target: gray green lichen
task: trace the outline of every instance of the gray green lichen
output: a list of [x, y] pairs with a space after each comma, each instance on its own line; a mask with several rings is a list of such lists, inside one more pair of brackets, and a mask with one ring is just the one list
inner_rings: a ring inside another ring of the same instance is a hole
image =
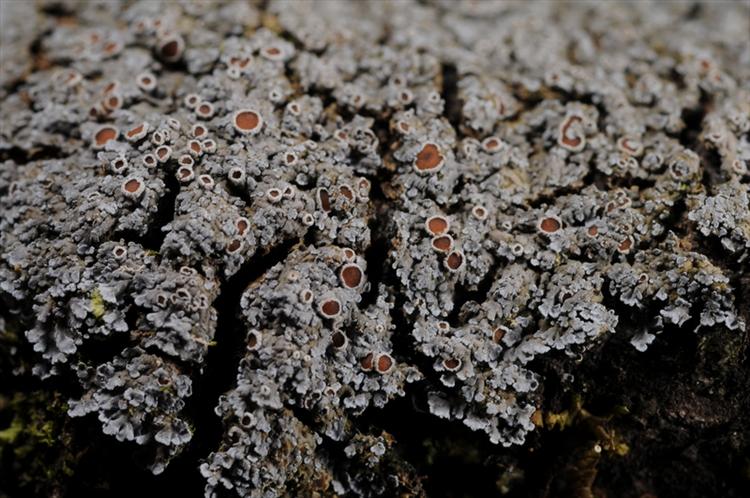
[[[149, 448], [152, 472], [159, 473], [190, 444], [196, 430], [184, 409], [207, 364], [208, 348], [222, 339], [216, 305], [225, 285], [270, 254], [281, 257], [244, 286], [233, 316], [244, 328], [245, 342], [233, 387], [214, 401], [225, 434], [200, 465], [207, 497], [227, 490], [242, 496], [278, 496], [312, 491], [360, 496], [420, 493], [420, 484], [399, 458], [391, 435], [363, 433], [357, 418], [404, 395], [409, 384], [424, 392], [430, 413], [485, 433], [490, 442], [504, 446], [523, 444], [545, 399], [538, 363], [558, 352], [579, 359], [618, 333], [643, 352], [665, 328], [745, 330], [734, 304], [732, 274], [704, 249], [714, 242], [742, 262], [750, 249], [750, 52], [747, 3], [705, 9], [693, 20], [687, 3], [532, 3], [460, 1], [304, 2], [273, 0], [262, 6], [255, 2], [42, 2], [47, 11], [3, 3], [4, 17], [36, 16], [33, 30], [4, 26], [0, 101], [0, 298], [36, 354], [35, 374], [43, 379], [74, 374], [82, 394], [70, 397], [70, 417], [96, 416], [105, 434]], [[123, 347], [105, 359], [90, 352], [110, 343]], [[15, 439], [13, 425], [1, 437]]]

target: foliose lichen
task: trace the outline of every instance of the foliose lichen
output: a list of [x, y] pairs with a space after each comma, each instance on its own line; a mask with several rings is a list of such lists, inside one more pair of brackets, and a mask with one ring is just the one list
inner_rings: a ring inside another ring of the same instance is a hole
[[[29, 34], [11, 30], [3, 35], [0, 101], [0, 298], [36, 354], [35, 374], [43, 378], [75, 375], [83, 394], [70, 398], [69, 416], [96, 416], [105, 434], [151, 448], [153, 473], [160, 473], [191, 441], [194, 432], [186, 406], [220, 335], [216, 305], [225, 284], [269, 254], [284, 252], [242, 289], [232, 316], [242, 324], [244, 343], [232, 388], [213, 402], [225, 434], [200, 465], [207, 498], [226, 490], [239, 496], [307, 495], [313, 492], [372, 496], [421, 491], [419, 481], [394, 450], [397, 440], [357, 425], [358, 417], [405, 395], [409, 384], [424, 394], [428, 412], [485, 433], [492, 444], [523, 445], [545, 396], [537, 363], [553, 353], [577, 358], [619, 333], [642, 351], [666, 328], [744, 330], [733, 301], [732, 274], [706, 249], [712, 241], [741, 262], [750, 252], [750, 46], [746, 42], [747, 5], [739, 3], [703, 13], [700, 22], [676, 23], [690, 6], [679, 3], [594, 4], [583, 7], [564, 3], [446, 2], [303, 2], [272, 0], [265, 5], [252, 2], [48, 2], [77, 22], [40, 21]], [[107, 358], [95, 353], [104, 344], [120, 346]]]

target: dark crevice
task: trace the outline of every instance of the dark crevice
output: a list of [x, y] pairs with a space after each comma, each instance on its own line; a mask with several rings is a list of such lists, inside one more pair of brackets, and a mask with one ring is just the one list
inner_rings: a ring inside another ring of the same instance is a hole
[[[53, 389], [60, 392], [73, 393], [80, 393], [80, 387], [74, 375], [64, 368], [62, 375], [44, 379], [32, 374], [32, 366], [39, 362], [39, 353], [35, 352], [32, 345], [26, 338], [26, 331], [32, 328], [35, 322], [35, 314], [32, 310], [24, 311], [20, 310], [15, 300], [5, 293], [0, 292], [0, 316], [4, 322], [4, 326], [0, 331], [0, 372], [7, 373], [9, 378], [12, 372], [12, 382], [6, 382], [0, 383], [0, 400], [5, 393], [25, 393], [40, 389]], [[0, 425], [0, 431], [8, 425]]]
[[175, 213], [176, 198], [180, 190], [180, 185], [175, 175], [165, 175], [165, 192], [158, 202], [157, 212], [141, 242], [144, 248], [155, 251], [159, 251], [166, 235], [163, 228], [173, 220]]
[[[374, 207], [375, 215], [371, 221], [370, 227], [373, 238], [365, 256], [368, 264], [368, 278], [372, 285], [363, 298], [363, 304], [374, 304], [381, 293], [379, 287], [386, 286], [393, 301], [390, 313], [391, 320], [394, 328], [391, 339], [392, 345], [392, 353], [397, 360], [411, 361], [416, 357], [413, 353], [416, 349], [412, 333], [413, 324], [404, 310], [406, 299], [403, 289], [403, 285], [391, 265], [393, 245], [391, 238], [392, 220], [392, 212], [398, 210], [398, 204], [388, 198], [388, 192], [393, 188], [391, 183], [396, 171], [390, 170], [383, 164], [379, 170], [377, 178], [370, 178], [371, 184], [370, 199]], [[378, 138], [378, 153], [384, 163], [389, 159], [392, 144], [398, 139], [390, 133], [387, 118], [378, 118], [372, 127]]]
[[720, 168], [722, 160], [717, 150], [707, 148], [702, 144], [700, 144], [695, 151], [701, 159], [702, 173], [701, 183], [707, 188], [708, 193], [712, 193], [713, 187], [718, 184], [724, 181]]
[[28, 150], [15, 146], [4, 149], [0, 149], [0, 162], [11, 161], [17, 166], [24, 165], [33, 161], [54, 160], [66, 159], [70, 154], [63, 153], [62, 149], [56, 146], [50, 145], [44, 145]]
[[701, 137], [703, 130], [703, 121], [713, 105], [712, 98], [702, 90], [698, 107], [684, 109], [681, 115], [684, 127], [677, 138], [682, 146], [696, 153], [700, 158], [702, 174], [701, 182], [710, 193], [713, 186], [723, 181], [721, 170], [721, 158], [717, 150], [706, 147]]
[[[76, 353], [79, 358], [85, 358], [88, 365], [97, 366], [111, 361], [118, 356], [125, 350], [136, 345], [137, 341], [133, 341], [128, 332], [113, 333], [105, 337], [101, 336], [94, 336], [83, 342]], [[134, 311], [132, 307], [127, 314], [130, 314]], [[129, 331], [135, 330], [129, 326]]]
[[[232, 197], [241, 199], [244, 203], [246, 208], [250, 208], [255, 203], [251, 196], [251, 191], [244, 186], [225, 185], [224, 188], [227, 193]], [[310, 189], [308, 188], [304, 188], [301, 186], [297, 185], [297, 188], [302, 191]]]
[[648, 189], [653, 188], [656, 184], [656, 180], [649, 178], [642, 178], [630, 176], [615, 176], [609, 177], [608, 188], [611, 189], [619, 189], [617, 188], [628, 190], [632, 187], [637, 187], [641, 192]]
[[669, 233], [672, 232], [681, 237], [688, 235], [689, 228], [685, 225], [688, 223], [687, 217], [688, 209], [684, 198], [680, 196], [674, 203], [674, 204], [669, 211], [666, 218], [658, 221], [660, 224], [670, 228], [663, 230], [664, 231], [657, 236], [653, 237], [653, 241], [661, 242], [666, 239]]
[[59, 1], [61, 2], [52, 2], [41, 6], [40, 9], [43, 13], [53, 17], [65, 17], [70, 16], [74, 14], [74, 10], [71, 10], [70, 5], [66, 5], [65, 2]]
[[374, 304], [380, 294], [379, 287], [384, 279], [384, 275], [388, 261], [387, 257], [390, 247], [387, 240], [381, 236], [373, 240], [371, 244], [365, 252], [365, 259], [367, 262], [367, 277], [370, 287], [362, 295], [360, 305], [363, 309]]
[[442, 63], [442, 97], [445, 103], [444, 115], [458, 134], [461, 121], [461, 105], [458, 93], [458, 75], [456, 65], [451, 63]]
[[158, 202], [156, 212], [153, 217], [149, 222], [149, 227], [145, 234], [140, 235], [131, 230], [123, 230], [115, 232], [110, 239], [136, 243], [140, 245], [145, 249], [159, 253], [166, 234], [164, 227], [173, 221], [175, 214], [176, 200], [180, 190], [180, 185], [175, 175], [167, 174], [164, 179], [165, 185], [165, 189], [164, 193]]
[[[390, 238], [392, 204], [386, 193], [395, 172], [389, 170], [382, 164], [375, 175], [366, 175], [370, 183], [369, 199], [373, 209], [374, 213], [368, 224], [370, 231], [371, 239], [369, 247], [365, 251], [364, 257], [367, 263], [367, 277], [370, 288], [363, 293], [360, 307], [365, 308], [375, 304], [379, 295], [381, 285], [399, 285], [398, 281], [390, 268], [389, 259], [389, 254], [392, 249], [392, 242]], [[395, 138], [391, 132], [387, 116], [372, 116], [374, 120], [372, 129], [377, 138], [377, 152], [384, 164], [390, 154], [390, 148]], [[357, 162], [356, 158], [350, 158], [352, 166], [356, 169]]]
[[454, 293], [454, 303], [453, 308], [447, 320], [453, 327], [461, 326], [460, 314], [465, 304], [472, 301], [480, 304], [487, 300], [487, 298], [500, 268], [507, 263], [498, 259], [487, 272], [482, 279], [476, 286], [476, 288], [472, 289], [460, 283], [457, 284]]
[[[466, 183], [466, 177], [462, 173], [458, 178], [451, 193], [455, 196], [458, 196], [463, 190]], [[462, 203], [458, 203], [457, 205], [451, 206], [454, 208], [453, 212], [456, 212], [459, 208], [463, 207]]]
[[696, 150], [699, 143], [699, 138], [702, 131], [702, 123], [704, 118], [711, 103], [709, 97], [702, 91], [698, 107], [692, 108], [687, 108], [683, 109], [681, 116], [684, 126], [677, 138], [681, 145], [687, 149]]
[[[721, 269], [723, 273], [729, 277], [729, 285], [732, 290], [733, 300], [739, 316], [746, 324], [744, 333], [745, 337], [745, 350], [749, 351], [750, 343], [750, 260], [737, 261], [737, 255], [730, 252], [723, 246], [717, 237], [704, 237], [698, 232], [689, 232], [688, 235], [693, 236], [690, 240], [693, 245], [692, 250], [704, 255], [713, 265]], [[746, 363], [750, 366], [750, 353], [745, 358]]]
[[406, 395], [392, 400], [383, 408], [371, 408], [355, 421], [362, 432], [376, 434], [383, 430], [392, 435], [398, 443], [393, 447], [399, 456], [415, 468], [417, 475], [423, 476], [422, 483], [428, 497], [453, 496], [467, 496], [464, 491], [469, 487], [476, 496], [498, 496], [496, 482], [502, 472], [498, 462], [501, 454], [482, 432], [473, 431], [460, 423], [441, 419], [424, 410], [418, 409], [414, 403], [419, 399], [420, 405], [424, 403], [424, 387], [422, 382], [405, 386]]
[[[413, 364], [422, 357], [417, 352], [416, 344], [412, 334], [413, 322], [411, 318], [407, 316], [403, 308], [406, 303], [406, 298], [402, 292], [396, 292], [390, 314], [393, 326], [393, 330], [391, 340], [393, 350], [392, 353], [397, 360], [407, 362]], [[423, 371], [421, 367], [419, 371]]]
[[194, 379], [193, 396], [188, 400], [185, 412], [196, 428], [193, 438], [185, 452], [176, 459], [165, 471], [165, 480], [177, 479], [194, 481], [195, 489], [202, 489], [204, 483], [197, 470], [197, 464], [218, 447], [224, 431], [223, 421], [214, 413], [220, 395], [231, 389], [234, 384], [239, 364], [245, 353], [244, 343], [247, 332], [239, 315], [241, 297], [248, 287], [260, 278], [272, 267], [288, 258], [294, 247], [300, 243], [300, 239], [290, 239], [273, 248], [246, 261], [237, 272], [222, 283], [219, 294], [213, 304], [217, 312], [217, 320], [213, 346], [209, 348], [204, 364], [204, 371]]
[[705, 91], [701, 91], [699, 103], [695, 108], [686, 108], [682, 110], [681, 118], [685, 126], [676, 138], [682, 146], [696, 153], [700, 158], [702, 174], [702, 183], [710, 192], [713, 186], [723, 181], [720, 168], [721, 158], [717, 151], [706, 147], [701, 138], [703, 130], [703, 122], [706, 116], [713, 106], [713, 102], [711, 98]]
[[692, 5], [689, 10], [686, 11], [684, 18], [689, 21], [695, 20], [700, 18], [703, 13], [703, 6], [702, 2], [695, 1]]

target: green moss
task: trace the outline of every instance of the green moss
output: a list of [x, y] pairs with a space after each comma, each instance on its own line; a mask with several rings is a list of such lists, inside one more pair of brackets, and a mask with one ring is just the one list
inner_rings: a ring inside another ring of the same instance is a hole
[[611, 451], [619, 456], [624, 456], [628, 454], [630, 450], [629, 445], [623, 442], [614, 439], [615, 436], [614, 433], [612, 435], [614, 444], [609, 451]]
[[571, 401], [569, 408], [560, 412], [547, 412], [543, 414], [544, 427], [549, 430], [550, 429], [564, 430], [576, 423], [579, 415], [588, 413], [583, 408], [583, 403], [579, 395], [573, 395]]
[[42, 391], [35, 391], [28, 393], [16, 393], [3, 410], [9, 410], [13, 417], [10, 426], [0, 431], [0, 449], [4, 460], [12, 462], [9, 470], [14, 477], [16, 486], [21, 490], [40, 496], [50, 496], [58, 493], [74, 473], [80, 455], [74, 451], [74, 439], [70, 421], [67, 416], [67, 404], [61, 395]]
[[0, 448], [5, 444], [12, 444], [17, 438], [23, 429], [23, 425], [19, 418], [14, 418], [10, 426], [5, 429], [0, 431]]
[[568, 427], [572, 424], [573, 419], [573, 415], [568, 411], [566, 410], [558, 413], [550, 412], [546, 413], [544, 417], [544, 424], [546, 428], [551, 429], [555, 429], [562, 430]]
[[581, 396], [572, 396], [570, 408], [559, 412], [548, 412], [544, 414], [544, 426], [548, 431], [553, 429], [562, 431], [577, 427], [582, 428], [601, 446], [603, 450], [619, 456], [624, 456], [629, 453], [630, 449], [629, 445], [620, 439], [612, 426], [612, 418], [629, 414], [628, 408], [620, 405], [613, 407], [610, 413], [600, 416], [594, 415], [585, 408]]

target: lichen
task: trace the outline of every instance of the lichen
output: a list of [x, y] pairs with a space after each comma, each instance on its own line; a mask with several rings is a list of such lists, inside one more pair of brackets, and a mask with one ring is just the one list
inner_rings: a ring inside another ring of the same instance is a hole
[[[65, 17], [4, 34], [0, 80], [0, 300], [34, 353], [33, 373], [47, 385], [66, 378], [69, 416], [96, 419], [105, 435], [139, 446], [152, 458], [146, 465], [157, 475], [194, 444], [196, 403], [210, 405], [224, 432], [199, 458], [206, 496], [383, 495], [424, 492], [414, 470], [397, 452], [399, 440], [360, 421], [411, 392], [425, 412], [480, 433], [499, 448], [523, 445], [536, 429], [567, 428], [585, 415], [545, 408], [546, 363], [565, 357], [567, 370], [615, 337], [644, 352], [664, 330], [745, 331], [734, 301], [739, 272], [725, 261], [744, 262], [750, 249], [750, 106], [746, 3], [693, 13], [682, 3], [597, 4], [418, 1], [350, 2], [144, 2], [41, 2], [39, 15]], [[193, 390], [211, 369], [232, 370], [226, 391], [196, 401]], [[590, 495], [599, 452], [586, 448], [575, 470]], [[622, 456], [629, 448], [610, 433], [604, 449]], [[0, 436], [10, 444], [26, 429], [12, 424]], [[228, 343], [241, 345], [221, 358], [210, 353]], [[34, 55], [28, 71], [19, 71], [23, 54]]]

